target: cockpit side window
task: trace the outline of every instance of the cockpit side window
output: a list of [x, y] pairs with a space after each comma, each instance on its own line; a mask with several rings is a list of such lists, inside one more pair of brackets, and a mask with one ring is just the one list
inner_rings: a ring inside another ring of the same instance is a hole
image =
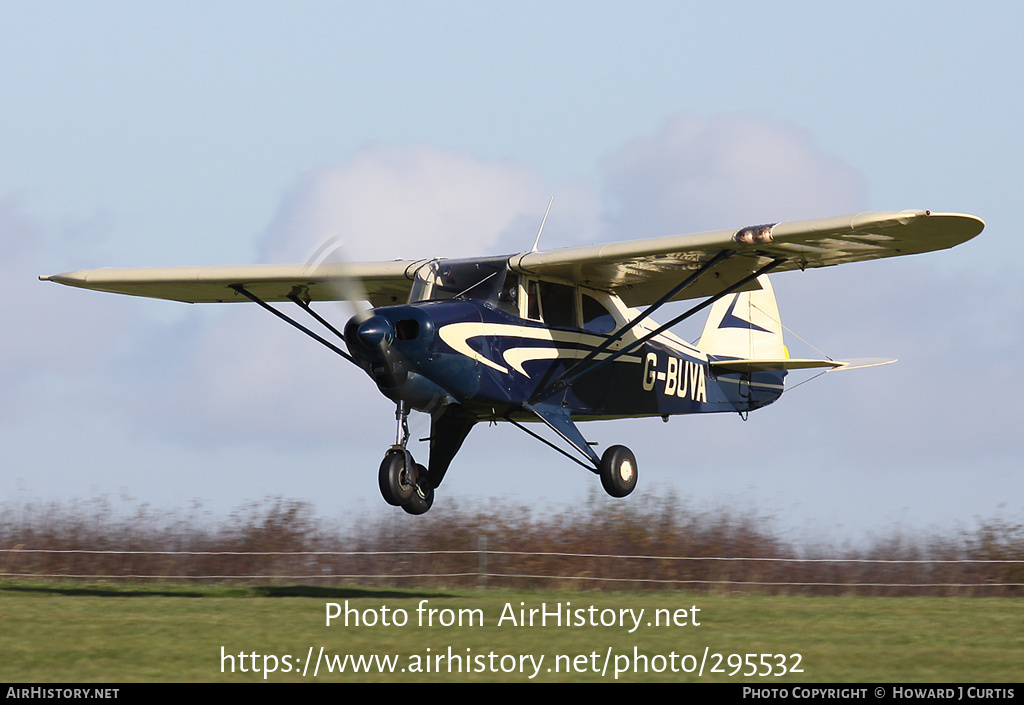
[[540, 281], [540, 298], [544, 321], [550, 326], [574, 328], [579, 327], [576, 305], [576, 288], [569, 286], [552, 282]]
[[621, 324], [622, 319], [613, 306], [611, 299], [605, 293], [571, 285], [522, 277], [524, 302], [521, 309], [526, 318], [535, 321], [541, 321], [552, 327], [582, 329], [591, 333], [610, 334], [617, 330]]
[[410, 296], [410, 303], [433, 300], [458, 299], [477, 299], [499, 305], [499, 294], [503, 291], [507, 270], [507, 258], [460, 260], [438, 260], [431, 263], [417, 271]]

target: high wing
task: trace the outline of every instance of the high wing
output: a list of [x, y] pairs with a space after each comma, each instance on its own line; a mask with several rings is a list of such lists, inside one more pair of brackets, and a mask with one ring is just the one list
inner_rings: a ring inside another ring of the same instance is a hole
[[[819, 267], [951, 248], [981, 233], [985, 222], [971, 215], [905, 210], [752, 226], [745, 228], [516, 254], [509, 258], [509, 266], [518, 273], [562, 280], [616, 293], [628, 306], [651, 305], [690, 273], [725, 252], [731, 253], [703, 277], [672, 297], [677, 300], [714, 295], [769, 263], [777, 262], [774, 272]], [[241, 286], [264, 302], [286, 301], [294, 296], [306, 301], [345, 299], [346, 282], [357, 282], [373, 306], [406, 302], [416, 271], [431, 259], [346, 264], [296, 265], [253, 265], [214, 267], [179, 267], [86, 270], [39, 277], [46, 280], [88, 289], [194, 303], [249, 300], [233, 287]], [[759, 288], [754, 280], [743, 288]]]
[[[509, 264], [518, 272], [556, 278], [614, 292], [629, 306], [652, 305], [686, 275], [725, 250], [734, 254], [715, 266], [711, 276], [702, 278], [673, 298], [677, 300], [710, 296], [775, 260], [784, 260], [774, 268], [774, 272], [834, 265], [946, 249], [971, 239], [982, 231], [985, 222], [975, 216], [914, 210], [880, 212], [746, 227], [739, 229], [525, 253], [513, 257]], [[755, 280], [745, 288], [759, 288]]]
[[194, 303], [250, 301], [231, 286], [241, 285], [265, 302], [286, 302], [293, 295], [307, 302], [344, 299], [348, 284], [355, 283], [375, 307], [407, 302], [415, 271], [430, 260], [408, 261], [397, 260], [388, 262], [306, 265], [265, 265], [135, 268], [105, 268], [70, 272], [40, 277], [40, 279], [93, 290]]

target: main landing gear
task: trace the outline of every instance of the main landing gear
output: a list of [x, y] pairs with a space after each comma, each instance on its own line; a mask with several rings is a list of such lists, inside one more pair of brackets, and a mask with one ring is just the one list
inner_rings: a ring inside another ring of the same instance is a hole
[[603, 487], [610, 496], [618, 498], [624, 497], [631, 493], [637, 484], [638, 475], [635, 457], [628, 447], [620, 445], [614, 445], [606, 449], [601, 458], [599, 466], [599, 473]]
[[582, 435], [568, 412], [558, 406], [541, 404], [535, 405], [525, 404], [524, 409], [532, 413], [578, 453], [584, 457], [583, 461], [515, 420], [510, 415], [505, 417], [511, 423], [533, 437], [585, 468], [599, 475], [603, 487], [610, 496], [620, 498], [627, 496], [635, 489], [638, 478], [637, 462], [630, 448], [620, 445], [609, 446], [600, 458]]
[[407, 449], [409, 434], [407, 418], [409, 413], [403, 402], [399, 402], [396, 417], [399, 424], [395, 443], [385, 456], [380, 466], [378, 479], [381, 493], [385, 501], [392, 506], [401, 506], [403, 510], [413, 515], [423, 514], [429, 510], [434, 500], [434, 486], [425, 467], [415, 462], [412, 455]]

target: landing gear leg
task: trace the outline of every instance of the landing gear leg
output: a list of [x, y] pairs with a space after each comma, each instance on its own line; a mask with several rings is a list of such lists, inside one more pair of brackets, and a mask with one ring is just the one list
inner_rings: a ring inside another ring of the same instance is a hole
[[406, 512], [416, 515], [425, 513], [432, 506], [434, 495], [434, 488], [427, 471], [423, 466], [415, 462], [407, 447], [409, 438], [408, 417], [409, 412], [404, 402], [399, 400], [396, 411], [397, 432], [395, 444], [389, 449], [379, 468], [379, 487], [383, 498], [389, 504], [402, 507]]
[[560, 407], [543, 404], [536, 405], [524, 404], [524, 409], [533, 413], [550, 428], [577, 451], [590, 460], [590, 465], [582, 461], [517, 422], [510, 416], [506, 416], [507, 420], [528, 434], [548, 445], [577, 463], [600, 476], [603, 487], [608, 494], [617, 498], [625, 497], [634, 490], [638, 479], [637, 466], [634, 454], [626, 446], [616, 445], [607, 448], [600, 458], [578, 430], [569, 413]]

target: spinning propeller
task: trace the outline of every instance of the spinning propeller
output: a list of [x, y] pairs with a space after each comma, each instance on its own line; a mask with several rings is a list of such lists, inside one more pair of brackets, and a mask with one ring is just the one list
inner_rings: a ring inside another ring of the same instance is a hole
[[[406, 380], [408, 365], [393, 345], [396, 335], [395, 326], [389, 318], [375, 314], [366, 291], [358, 277], [344, 275], [348, 262], [342, 255], [343, 244], [337, 236], [331, 235], [320, 242], [307, 260], [307, 272], [312, 275], [327, 262], [340, 266], [341, 276], [332, 277], [330, 286], [339, 299], [346, 301], [353, 311], [341, 334], [330, 325], [331, 330], [344, 339], [354, 362], [368, 372], [383, 393], [397, 402], [396, 419], [398, 423], [395, 443], [385, 456], [379, 468], [379, 487], [382, 495], [389, 504], [400, 506], [408, 513], [416, 515], [425, 513], [433, 504], [434, 486], [425, 467], [415, 462], [407, 447], [409, 436], [408, 420], [409, 408], [399, 395], [399, 389]], [[324, 324], [329, 325], [307, 307], [308, 311]]]
[[370, 374], [382, 391], [397, 389], [405, 380], [407, 366], [392, 345], [395, 338], [394, 326], [387, 318], [375, 315], [364, 287], [358, 278], [344, 274], [348, 262], [343, 255], [343, 242], [335, 235], [329, 235], [316, 246], [307, 261], [307, 270], [311, 276], [326, 263], [340, 265], [341, 276], [332, 277], [330, 287], [339, 299], [346, 301], [353, 312], [340, 336], [344, 339], [355, 362]]

